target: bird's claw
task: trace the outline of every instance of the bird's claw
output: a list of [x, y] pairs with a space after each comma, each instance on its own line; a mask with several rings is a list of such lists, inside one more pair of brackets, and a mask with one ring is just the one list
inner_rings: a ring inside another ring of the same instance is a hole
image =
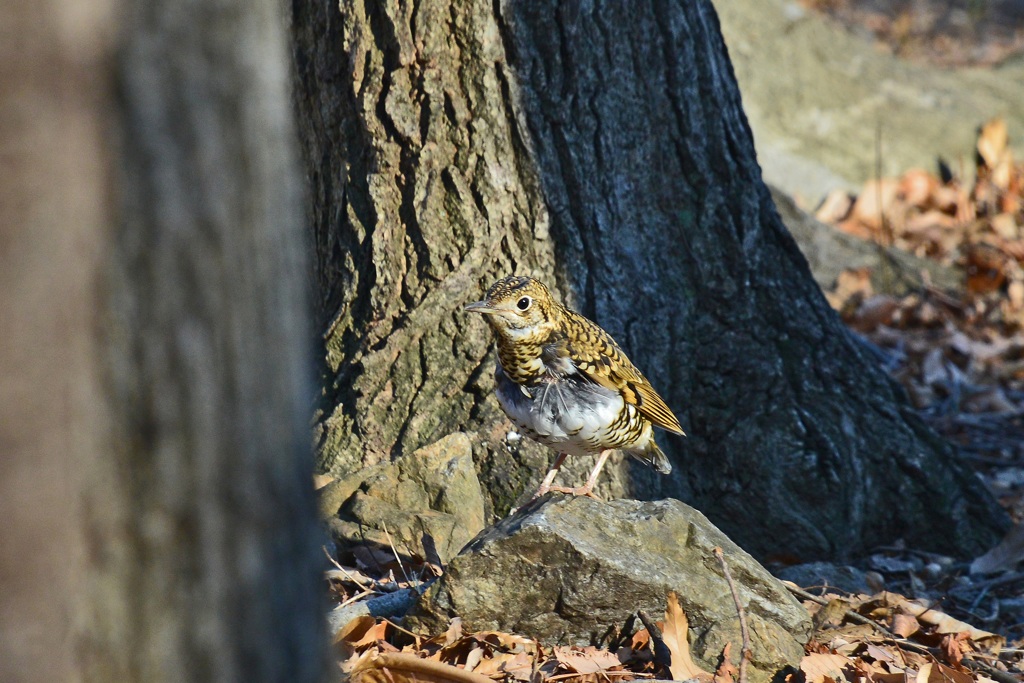
[[548, 490], [576, 497], [581, 496], [586, 496], [598, 501], [602, 501], [604, 500], [594, 493], [591, 486], [583, 485], [584, 486], [574, 487], [552, 486]]

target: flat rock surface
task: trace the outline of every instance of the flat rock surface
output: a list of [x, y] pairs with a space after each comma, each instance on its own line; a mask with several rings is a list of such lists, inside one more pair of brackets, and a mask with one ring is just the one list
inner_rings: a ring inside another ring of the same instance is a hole
[[767, 681], [782, 667], [799, 664], [811, 625], [805, 610], [768, 571], [719, 531], [701, 513], [676, 500], [649, 501], [619, 500], [607, 502], [549, 494], [479, 534], [448, 566], [444, 577], [427, 591], [407, 618], [407, 626], [420, 632], [442, 632], [453, 616], [460, 616], [469, 630], [503, 630], [537, 638], [543, 643], [584, 645], [599, 642], [624, 630], [639, 608], [658, 618], [664, 613], [667, 593], [675, 590], [690, 621], [692, 654], [699, 665], [712, 671], [724, 645], [731, 641], [736, 652], [741, 642], [737, 615], [729, 588], [712, 549], [721, 546], [747, 613], [753, 649], [753, 681]]

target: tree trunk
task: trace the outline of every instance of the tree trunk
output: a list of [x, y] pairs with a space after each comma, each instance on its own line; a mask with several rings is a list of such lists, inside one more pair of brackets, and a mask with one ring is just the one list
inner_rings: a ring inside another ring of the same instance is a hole
[[555, 282], [566, 297], [612, 333], [678, 413], [689, 438], [660, 437], [677, 468], [667, 479], [628, 463], [629, 481], [610, 478], [605, 493], [678, 497], [697, 506], [742, 546], [760, 556], [844, 557], [901, 537], [914, 546], [962, 555], [976, 552], [994, 541], [1006, 520], [984, 488], [907, 406], [901, 393], [842, 326], [821, 295], [761, 180], [750, 133], [714, 11], [708, 2], [601, 3], [347, 2], [295, 9], [300, 124], [314, 196], [313, 226], [328, 387], [319, 428], [320, 467], [340, 472], [408, 451], [454, 430], [481, 427], [481, 468], [499, 512], [539, 474], [536, 455], [517, 465], [499, 439], [506, 426], [493, 407], [488, 331], [458, 311], [499, 274], [532, 272]]
[[0, 7], [0, 177], [0, 414], [0, 680], [15, 683], [81, 680], [72, 636], [85, 588], [86, 543], [77, 520], [86, 471], [95, 466], [103, 450], [99, 406], [102, 395], [96, 368], [98, 349], [90, 329], [94, 323], [99, 257], [107, 223], [102, 145], [102, 112], [97, 91], [105, 82], [95, 76], [108, 56], [109, 42], [76, 21], [91, 17], [84, 0], [50, 1], [11, 0]]
[[3, 24], [14, 45], [0, 40], [3, 66], [18, 64], [16, 99], [0, 97], [2, 140], [1, 158], [17, 167], [0, 192], [15, 192], [13, 221], [4, 216], [4, 243], [0, 310], [5, 323], [0, 434], [5, 450], [0, 500], [5, 507], [0, 594], [0, 679], [7, 681], [314, 681], [324, 669], [318, 540], [310, 481], [308, 320], [298, 158], [288, 84], [288, 54], [283, 16], [274, 0], [168, 3], [140, 0], [116, 7], [93, 2], [15, 3], [14, 25]]
[[[492, 7], [488, 2], [421, 3], [412, 18], [412, 5], [343, 0], [340, 15], [337, 2], [294, 3], [298, 110], [311, 188], [316, 315], [324, 336], [324, 392], [317, 436], [321, 470], [345, 473], [424, 445], [458, 429], [500, 424], [501, 414], [490, 394], [492, 368], [485, 360], [491, 342], [480, 321], [461, 314], [461, 305], [479, 296], [481, 284], [512, 271], [550, 275], [554, 269], [553, 246], [537, 173], [511, 107], [513, 89]], [[522, 454], [529, 466], [521, 468], [492, 439], [478, 442], [481, 463], [496, 478], [513, 482], [497, 505], [506, 509], [550, 456], [546, 448], [527, 446]]]

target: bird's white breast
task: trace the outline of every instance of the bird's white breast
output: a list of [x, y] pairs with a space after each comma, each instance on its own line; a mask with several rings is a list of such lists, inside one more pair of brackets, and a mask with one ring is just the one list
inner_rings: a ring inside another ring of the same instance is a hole
[[618, 418], [624, 406], [623, 398], [619, 393], [582, 379], [552, 377], [552, 380], [528, 388], [511, 381], [498, 364], [496, 371], [497, 397], [503, 409], [513, 422], [529, 436], [564, 453], [578, 455], [598, 452], [608, 446], [609, 428]]

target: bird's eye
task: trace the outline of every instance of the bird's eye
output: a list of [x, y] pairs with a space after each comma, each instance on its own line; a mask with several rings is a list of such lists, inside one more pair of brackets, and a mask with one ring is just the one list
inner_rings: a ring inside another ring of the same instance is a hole
[[520, 311], [524, 311], [528, 310], [532, 302], [531, 297], [525, 296], [518, 300], [517, 307]]

